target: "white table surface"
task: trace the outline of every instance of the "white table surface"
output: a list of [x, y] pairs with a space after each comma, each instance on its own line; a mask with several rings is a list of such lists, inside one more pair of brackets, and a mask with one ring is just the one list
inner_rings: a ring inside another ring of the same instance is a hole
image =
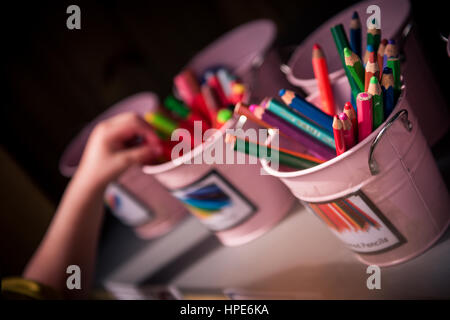
[[[381, 268], [381, 290], [368, 290], [366, 284], [368, 276], [366, 270], [367, 266], [359, 262], [353, 253], [341, 244], [322, 222], [297, 203], [287, 217], [274, 228], [259, 238], [247, 244], [237, 247], [223, 247], [195, 218], [189, 217], [174, 230], [158, 240], [150, 241], [139, 241], [130, 236], [130, 232], [124, 237], [123, 227], [112, 231], [103, 243], [97, 280], [103, 284], [119, 283], [141, 285], [172, 285], [181, 290], [194, 293], [203, 291], [220, 292], [227, 288], [252, 296], [264, 296], [270, 298], [315, 299], [326, 298], [339, 299], [420, 298], [450, 298], [450, 230], [446, 233], [436, 245], [422, 255], [408, 262], [396, 266]], [[132, 254], [123, 254], [131, 250]]]

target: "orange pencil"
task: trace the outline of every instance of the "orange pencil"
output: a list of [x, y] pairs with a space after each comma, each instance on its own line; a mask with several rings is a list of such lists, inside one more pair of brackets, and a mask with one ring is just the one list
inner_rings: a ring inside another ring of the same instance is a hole
[[346, 147], [344, 139], [343, 125], [342, 122], [336, 114], [333, 119], [333, 125], [332, 123], [334, 137], [336, 148], [336, 152], [337, 156], [338, 156], [346, 151]]
[[318, 44], [314, 44], [313, 48], [312, 57], [312, 63], [315, 77], [317, 80], [321, 98], [322, 105], [321, 108], [322, 111], [331, 116], [335, 114], [335, 103], [333, 93], [331, 88], [326, 60], [323, 52], [321, 48]]

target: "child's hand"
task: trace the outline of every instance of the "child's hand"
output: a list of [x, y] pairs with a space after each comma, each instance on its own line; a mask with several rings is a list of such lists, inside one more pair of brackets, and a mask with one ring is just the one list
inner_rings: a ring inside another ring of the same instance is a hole
[[[123, 113], [100, 123], [95, 127], [90, 136], [77, 171], [77, 176], [83, 176], [87, 183], [91, 183], [99, 187], [104, 187], [110, 182], [115, 179], [129, 167], [135, 164], [144, 164], [162, 154], [162, 150], [157, 137], [150, 126], [138, 115], [134, 113]], [[136, 144], [136, 140], [141, 142]]]

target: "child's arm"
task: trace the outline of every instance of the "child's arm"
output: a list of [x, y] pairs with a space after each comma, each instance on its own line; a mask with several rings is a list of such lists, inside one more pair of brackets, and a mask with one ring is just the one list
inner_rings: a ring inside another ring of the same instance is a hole
[[[82, 297], [87, 295], [92, 278], [97, 245], [103, 214], [103, 194], [108, 183], [116, 178], [130, 166], [136, 164], [144, 164], [161, 153], [161, 148], [157, 139], [150, 127], [140, 116], [130, 113], [114, 117], [99, 124], [91, 134], [77, 172], [69, 184], [47, 232], [39, 247], [25, 269], [24, 277], [52, 287], [67, 297]], [[66, 274], [66, 270], [69, 265], [78, 265], [81, 270], [81, 290], [67, 290], [66, 279], [71, 274]], [[140, 136], [143, 142], [137, 146], [127, 147], [130, 141]]]

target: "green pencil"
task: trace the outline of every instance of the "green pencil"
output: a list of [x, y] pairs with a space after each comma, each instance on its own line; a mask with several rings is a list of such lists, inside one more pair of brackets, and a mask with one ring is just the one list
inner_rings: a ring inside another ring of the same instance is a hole
[[392, 57], [387, 59], [387, 67], [391, 68], [392, 70], [394, 81], [394, 86], [395, 100], [397, 100], [400, 94], [401, 87], [400, 72], [400, 61], [398, 58]]
[[[260, 145], [260, 144], [241, 139], [231, 135], [227, 135], [226, 140], [227, 143], [234, 143], [234, 150], [240, 152], [260, 158], [264, 158], [273, 161], [277, 161], [281, 164], [294, 168], [299, 169], [305, 169], [310, 168], [319, 164], [315, 162], [300, 158], [277, 149], [273, 149], [269, 146]], [[265, 149], [265, 153], [261, 151]]]
[[372, 45], [374, 49], [374, 50], [376, 53], [380, 44], [381, 38], [381, 29], [379, 29], [376, 27], [374, 19], [370, 28], [368, 28], [367, 33], [367, 45]]
[[346, 67], [345, 62], [344, 51], [343, 53], [344, 48], [351, 48], [347, 38], [343, 25], [339, 24], [331, 28], [331, 32], [338, 52], [345, 72], [351, 89], [353, 100], [356, 101], [356, 97], [360, 92], [348, 69]]
[[364, 77], [365, 79], [365, 73], [360, 58], [348, 48], [344, 48], [343, 53], [344, 51], [345, 63], [346, 67], [349, 71], [359, 90], [359, 92], [357, 93], [363, 92], [365, 88]]
[[307, 134], [317, 139], [321, 142], [334, 149], [335, 149], [335, 145], [334, 138], [333, 134], [319, 126], [302, 117], [295, 112], [288, 109], [281, 103], [274, 99], [270, 99], [264, 106], [266, 110], [270, 111], [279, 117], [285, 120]]
[[370, 80], [370, 81], [367, 92], [372, 95], [372, 102], [373, 124], [373, 129], [375, 129], [383, 123], [384, 119], [384, 111], [382, 91], [381, 87], [376, 77], [372, 76]]

